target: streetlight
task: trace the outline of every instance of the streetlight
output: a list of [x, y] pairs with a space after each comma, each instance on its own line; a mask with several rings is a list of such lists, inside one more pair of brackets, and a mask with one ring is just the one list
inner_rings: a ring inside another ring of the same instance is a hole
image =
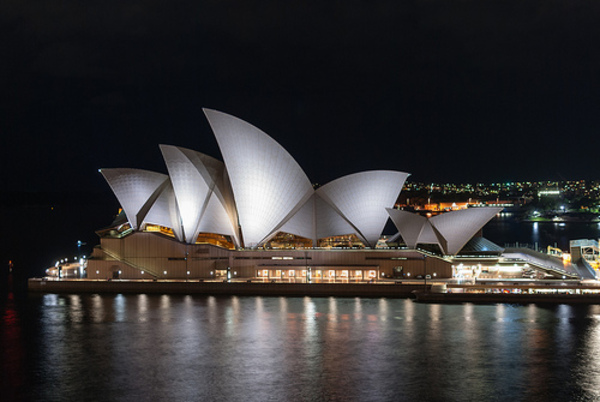
[[78, 252], [78, 256], [81, 257], [81, 247], [82, 245], [86, 245], [88, 243], [83, 242], [80, 240], [78, 240], [77, 243]]

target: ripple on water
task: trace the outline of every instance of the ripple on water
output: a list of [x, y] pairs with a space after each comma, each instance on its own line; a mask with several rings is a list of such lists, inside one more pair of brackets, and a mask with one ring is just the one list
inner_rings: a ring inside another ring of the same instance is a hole
[[10, 381], [3, 380], [3, 389], [24, 399], [65, 400], [87, 399], [114, 400], [257, 400], [501, 400], [593, 400], [599, 397], [600, 381], [600, 310], [597, 306], [581, 307], [562, 306], [550, 307], [494, 305], [490, 306], [418, 304], [405, 299], [220, 297], [152, 295], [45, 295], [29, 298], [21, 304], [2, 304], [4, 321], [0, 324], [1, 364]]

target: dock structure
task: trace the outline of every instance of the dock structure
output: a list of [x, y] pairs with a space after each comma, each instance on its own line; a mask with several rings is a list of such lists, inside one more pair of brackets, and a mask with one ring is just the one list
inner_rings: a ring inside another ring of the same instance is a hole
[[396, 281], [329, 283], [325, 282], [307, 283], [298, 283], [258, 280], [237, 281], [127, 280], [52, 279], [44, 278], [31, 278], [28, 283], [29, 291], [35, 293], [99, 293], [178, 294], [223, 296], [227, 295], [248, 296], [327, 297], [412, 298], [419, 302], [442, 303], [497, 303], [520, 304], [532, 303], [573, 304], [600, 304], [600, 282], [568, 280], [564, 281], [542, 281], [510, 280], [502, 282], [492, 280], [475, 283], [459, 283], [444, 281]]

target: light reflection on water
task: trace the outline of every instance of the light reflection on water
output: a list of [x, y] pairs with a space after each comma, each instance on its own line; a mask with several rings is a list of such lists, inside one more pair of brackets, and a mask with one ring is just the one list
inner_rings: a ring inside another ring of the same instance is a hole
[[600, 398], [600, 307], [484, 305], [423, 305], [404, 299], [219, 297], [152, 295], [34, 295], [19, 303], [12, 300], [3, 301], [0, 328], [2, 380], [2, 393], [23, 400], [234, 400], [359, 400], [594, 400]]
[[570, 240], [581, 239], [598, 239], [600, 236], [600, 223], [589, 222], [556, 223], [558, 222], [525, 222], [518, 219], [513, 215], [505, 215], [494, 218], [483, 228], [483, 236], [503, 247], [507, 241], [513, 245], [515, 242], [524, 243], [534, 246], [536, 243], [540, 249], [544, 249], [548, 246], [557, 246], [564, 250], [568, 250]]

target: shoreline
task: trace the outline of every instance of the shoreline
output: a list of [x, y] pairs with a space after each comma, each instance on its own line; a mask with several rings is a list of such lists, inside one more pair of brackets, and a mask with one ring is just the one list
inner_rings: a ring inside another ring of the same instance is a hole
[[[222, 296], [226, 295], [249, 296], [320, 297], [411, 298], [421, 303], [456, 304], [460, 303], [489, 304], [503, 303], [510, 304], [600, 304], [600, 293], [579, 293], [584, 290], [599, 289], [595, 286], [556, 284], [464, 285], [448, 285], [449, 290], [462, 289], [462, 291], [448, 293], [435, 291], [439, 286], [429, 282], [426, 286], [422, 283], [390, 282], [368, 283], [320, 283], [254, 282], [233, 282], [197, 281], [193, 282], [177, 281], [142, 281], [114, 280], [110, 281], [77, 279], [65, 280], [48, 280], [40, 278], [29, 278], [28, 283], [28, 291], [34, 293], [62, 293], [149, 294], [181, 294]], [[519, 289], [524, 290], [528, 288], [540, 290], [545, 289], [553, 289], [555, 293], [494, 293], [489, 291], [495, 289]], [[474, 292], [475, 289], [487, 289], [487, 292]], [[575, 294], [567, 291], [579, 289]]]
[[[222, 282], [146, 281], [123, 281], [115, 280], [109, 281], [87, 280], [44, 280], [40, 278], [29, 278], [28, 283], [28, 292], [51, 293], [115, 293], [180, 294], [227, 295], [252, 296], [282, 296], [301, 297], [305, 296], [326, 297], [332, 296], [341, 297], [377, 297], [406, 298], [411, 297], [414, 291], [424, 290], [424, 284], [411, 284], [391, 282], [383, 283], [309, 283], [233, 282]], [[428, 284], [428, 289], [432, 286]]]

